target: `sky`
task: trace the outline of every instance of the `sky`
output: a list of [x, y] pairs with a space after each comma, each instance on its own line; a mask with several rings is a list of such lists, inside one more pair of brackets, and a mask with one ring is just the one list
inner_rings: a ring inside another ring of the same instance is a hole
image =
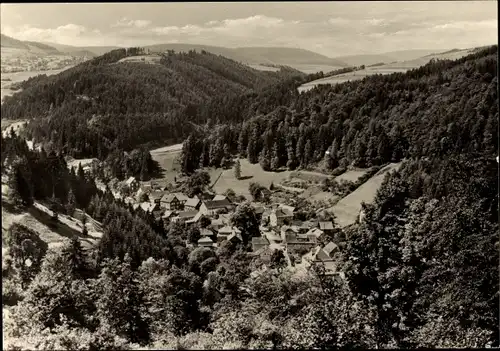
[[22, 40], [39, 41], [78, 46], [139, 46], [163, 43], [186, 43], [233, 47], [256, 46], [293, 47], [311, 50], [330, 57], [361, 54], [370, 54], [413, 49], [437, 49], [467, 48], [498, 43], [498, 29], [497, 1], [468, 1], [316, 2], [309, 2], [168, 3], [140, 3], [4, 4], [0, 4], [1, 22], [1, 33]]

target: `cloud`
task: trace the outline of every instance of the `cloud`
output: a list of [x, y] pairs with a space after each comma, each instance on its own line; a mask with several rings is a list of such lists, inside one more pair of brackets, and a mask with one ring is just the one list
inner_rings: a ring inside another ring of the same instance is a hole
[[82, 45], [89, 45], [79, 43], [86, 43], [90, 41], [94, 42], [102, 33], [97, 29], [90, 30], [81, 25], [70, 23], [71, 24], [62, 25], [55, 28], [44, 28], [32, 27], [28, 25], [25, 25], [19, 28], [6, 27], [2, 28], [2, 33], [16, 38], [22, 40], [46, 42], [51, 42], [69, 45], [75, 45], [75, 43]]
[[491, 44], [497, 42], [497, 21], [495, 15], [479, 17], [478, 12], [472, 17], [435, 15], [429, 11], [420, 10], [415, 12], [403, 11], [372, 11], [365, 13], [358, 11], [349, 15], [339, 10], [332, 16], [325, 15], [320, 19], [307, 19], [283, 18], [261, 14], [238, 18], [228, 18], [181, 25], [159, 25], [153, 26], [151, 21], [146, 19], [131, 19], [123, 17], [115, 23], [97, 30], [76, 24], [67, 24], [52, 28], [44, 28], [25, 26], [18, 28], [2, 28], [2, 32], [22, 40], [48, 41], [72, 45], [111, 45], [134, 46], [173, 42], [233, 47], [244, 46], [278, 46], [299, 47], [315, 51], [331, 57], [345, 55], [423, 48], [428, 49], [447, 49], [455, 47], [470, 47]]
[[149, 26], [152, 22], [153, 21], [147, 20], [130, 20], [125, 17], [124, 17], [111, 26], [113, 28], [125, 28], [129, 27], [136, 28], [144, 28]]

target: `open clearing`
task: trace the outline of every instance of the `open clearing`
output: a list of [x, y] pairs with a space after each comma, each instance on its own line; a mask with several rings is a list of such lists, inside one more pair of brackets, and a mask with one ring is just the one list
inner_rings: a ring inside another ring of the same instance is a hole
[[140, 63], [159, 64], [160, 62], [161, 56], [159, 55], [139, 55], [135, 56], [130, 56], [119, 60], [118, 62], [129, 62]]
[[374, 201], [376, 193], [380, 187], [387, 173], [397, 170], [401, 166], [401, 162], [399, 163], [392, 163], [383, 168], [372, 177], [353, 192], [342, 199], [330, 209], [336, 216], [336, 222], [341, 227], [346, 227], [356, 222], [361, 208], [361, 203], [364, 202], [368, 204]]
[[336, 177], [335, 176], [335, 181], [339, 182], [343, 180], [351, 182], [355, 182], [361, 177], [365, 174], [366, 174], [368, 170], [366, 169], [356, 169], [354, 170], [349, 170], [342, 174]]

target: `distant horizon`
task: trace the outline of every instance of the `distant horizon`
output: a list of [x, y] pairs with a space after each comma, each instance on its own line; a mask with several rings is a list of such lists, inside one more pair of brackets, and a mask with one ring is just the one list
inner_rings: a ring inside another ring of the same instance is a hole
[[[322, 54], [316, 51], [299, 47], [262, 45], [248, 46], [229, 46], [211, 45], [200, 43], [187, 43], [181, 42], [177, 43], [161, 42], [145, 45], [131, 45], [127, 46], [113, 45], [93, 45], [81, 46], [64, 44], [48, 41], [40, 41], [40, 43], [50, 45], [59, 45], [77, 48], [94, 47], [99, 47], [103, 48], [110, 47], [124, 48], [137, 47], [145, 47], [157, 45], [183, 45], [204, 46], [230, 49], [249, 48], [272, 48], [293, 49], [304, 50], [308, 51], [331, 58], [348, 56], [379, 55], [402, 52], [415, 51], [430, 51], [434, 50], [438, 53], [440, 53], [452, 50], [461, 50], [498, 45], [497, 43], [492, 44], [488, 44], [472, 47], [459, 47], [435, 49], [422, 48], [418, 48], [403, 50], [399, 50], [356, 54], [350, 55], [342, 55], [333, 57]], [[27, 41], [8, 35], [8, 36], [14, 39], [22, 41]], [[6, 35], [5, 34], [0, 32], [0, 34]]]
[[162, 44], [181, 44], [214, 46], [228, 48], [251, 47], [271, 47], [305, 49], [328, 57], [381, 54], [389, 52], [416, 50], [446, 51], [455, 48], [461, 49], [486, 46], [497, 43], [498, 18], [496, 1], [458, 1], [402, 2], [345, 2], [223, 3], [147, 3], [135, 4], [127, 3], [63, 4], [1, 4], [1, 33], [19, 40], [83, 47], [95, 46], [138, 47]]

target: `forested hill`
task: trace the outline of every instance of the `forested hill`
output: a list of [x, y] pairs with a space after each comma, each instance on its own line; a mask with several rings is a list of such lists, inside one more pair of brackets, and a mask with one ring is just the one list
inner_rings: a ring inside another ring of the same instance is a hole
[[217, 165], [220, 160], [212, 150], [225, 148], [245, 156], [253, 163], [260, 162], [264, 169], [307, 167], [324, 160], [329, 169], [351, 165], [363, 167], [397, 161], [407, 158], [452, 156], [459, 154], [467, 154], [471, 157], [486, 156], [494, 159], [498, 152], [497, 45], [457, 60], [435, 61], [406, 73], [371, 76], [359, 81], [348, 82], [334, 86], [322, 85], [299, 95], [288, 104], [280, 107], [269, 114], [248, 119], [241, 126], [211, 130], [209, 135], [198, 136], [195, 143], [187, 143], [186, 151], [193, 163], [184, 170], [190, 172], [199, 165], [198, 160], [203, 159], [205, 164]]
[[66, 147], [67, 152], [75, 156], [103, 157], [114, 145], [125, 150], [149, 141], [175, 142], [182, 140], [191, 127], [187, 122], [196, 118], [191, 111], [207, 104], [214, 98], [229, 98], [258, 91], [296, 78], [302, 81], [304, 74], [290, 68], [284, 68], [277, 72], [265, 72], [256, 70], [226, 58], [205, 52], [165, 53], [158, 64], [119, 62], [122, 58], [143, 53], [138, 49], [119, 49], [95, 58], [59, 74], [50, 77], [40, 76], [29, 80], [21, 85], [22, 91], [6, 99], [1, 108], [2, 119], [30, 118], [37, 119], [30, 128], [36, 141], [52, 141], [59, 147]]

